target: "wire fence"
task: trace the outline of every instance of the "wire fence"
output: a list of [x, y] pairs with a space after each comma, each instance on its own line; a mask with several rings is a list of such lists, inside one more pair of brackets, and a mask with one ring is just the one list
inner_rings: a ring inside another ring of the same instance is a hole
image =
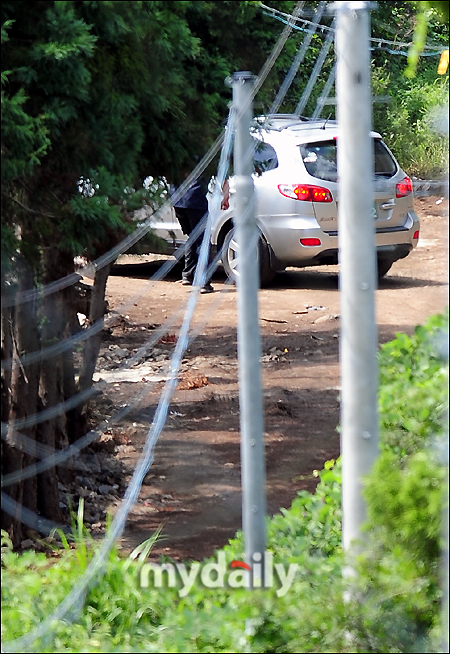
[[[77, 614], [82, 608], [87, 591], [104, 569], [112, 548], [122, 533], [128, 516], [138, 497], [144, 478], [153, 462], [155, 448], [166, 421], [170, 403], [177, 385], [181, 362], [187, 347], [202, 330], [209, 317], [215, 313], [229, 285], [218, 295], [194, 331], [192, 325], [200, 289], [211, 276], [219, 262], [220, 254], [208, 267], [208, 253], [212, 223], [220, 208], [221, 190], [228, 173], [236, 115], [232, 108], [227, 126], [204, 157], [171, 198], [154, 215], [149, 215], [137, 229], [105, 254], [74, 273], [42, 287], [2, 297], [3, 307], [12, 307], [42, 299], [80, 282], [84, 277], [93, 278], [96, 272], [115, 261], [118, 256], [126, 252], [150, 231], [155, 221], [173, 206], [220, 152], [220, 159], [209, 213], [188, 240], [177, 250], [173, 259], [166, 262], [148, 282], [145, 289], [123, 303], [117, 311], [121, 314], [151, 291], [154, 283], [163, 280], [184, 253], [187, 246], [203, 232], [203, 240], [193, 286], [187, 300], [172, 357], [164, 374], [165, 384], [139, 459], [120, 505], [111, 525], [88, 567], [70, 593], [51, 615], [26, 635], [2, 646], [5, 652], [28, 651], [36, 641], [53, 633], [56, 623], [65, 618], [76, 619]], [[108, 429], [122, 420], [144, 401], [152, 391], [153, 384], [149, 381], [131, 403], [115, 412], [112, 416], [69, 446], [60, 450], [38, 443], [21, 432], [25, 429], [61, 415], [104, 391], [108, 383], [100, 381], [92, 387], [55, 406], [22, 419], [2, 424], [2, 438], [12, 434], [23, 451], [41, 460], [27, 467], [4, 476], [0, 485], [5, 488], [61, 464], [77, 466], [77, 454], [96, 440]], [[305, 2], [299, 2], [291, 16], [262, 4], [266, 13], [285, 23], [285, 27], [257, 79], [252, 98], [259, 91], [293, 30], [303, 30], [306, 34], [268, 114], [277, 113], [287, 93], [314, 34], [318, 31], [325, 32], [326, 36], [307, 87], [297, 107], [298, 112], [305, 107], [332, 43], [334, 27], [320, 24], [327, 3], [321, 2], [311, 22], [301, 15]], [[55, 344], [38, 351], [27, 353], [20, 357], [20, 365], [26, 366], [57, 356], [72, 349], [114, 323], [116, 316], [110, 316]], [[64, 527], [27, 509], [2, 492], [2, 508], [12, 515], [20, 514], [22, 521], [33, 529], [49, 534], [55, 527]], [[136, 366], [177, 322], [181, 315], [181, 309], [156, 330], [131, 357], [127, 358], [116, 370], [120, 372]], [[317, 104], [316, 116], [328, 96], [334, 81], [334, 67]], [[371, 39], [379, 47], [406, 47], [410, 44]], [[11, 370], [16, 360], [12, 357], [2, 361], [2, 371]], [[436, 189], [433, 182], [423, 182], [423, 190]], [[246, 158], [252, 158], [255, 148], [246, 153]], [[438, 53], [433, 51], [426, 54], [433, 56]]]

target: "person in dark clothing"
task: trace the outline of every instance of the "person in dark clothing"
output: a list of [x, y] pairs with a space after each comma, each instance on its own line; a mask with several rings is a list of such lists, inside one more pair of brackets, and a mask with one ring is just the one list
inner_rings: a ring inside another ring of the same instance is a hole
[[[203, 177], [194, 181], [184, 194], [174, 205], [175, 213], [184, 234], [189, 236], [208, 211], [207, 192], [207, 185]], [[204, 231], [203, 229], [197, 238], [185, 248], [184, 267], [182, 275], [182, 285], [192, 285], [199, 257]], [[208, 281], [201, 290], [201, 293], [209, 293], [215, 291]]]

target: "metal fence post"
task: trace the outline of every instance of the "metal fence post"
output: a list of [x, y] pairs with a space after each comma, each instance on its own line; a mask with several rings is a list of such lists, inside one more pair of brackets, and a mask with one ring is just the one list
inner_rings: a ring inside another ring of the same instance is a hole
[[264, 581], [264, 565], [254, 565], [264, 561], [266, 543], [265, 518], [266, 514], [264, 446], [263, 441], [263, 411], [260, 364], [261, 349], [258, 314], [259, 269], [257, 251], [258, 243], [254, 204], [252, 141], [250, 126], [252, 118], [252, 95], [255, 77], [250, 72], [236, 72], [233, 76], [233, 102], [237, 117], [234, 154], [236, 213], [235, 217], [236, 239], [239, 250], [237, 285], [238, 295], [238, 343], [240, 404], [243, 526], [246, 562], [252, 569], [250, 586], [260, 586]]
[[346, 550], [354, 540], [361, 538], [361, 527], [366, 518], [366, 508], [362, 493], [362, 477], [370, 471], [378, 454], [378, 428], [377, 397], [378, 375], [376, 318], [375, 314], [376, 258], [374, 241], [373, 194], [373, 157], [371, 131], [371, 102], [369, 36], [369, 11], [371, 2], [335, 2], [336, 15], [337, 97], [337, 114], [339, 126], [338, 149], [340, 281], [341, 293], [341, 378], [342, 391], [341, 432], [343, 514], [343, 545]]

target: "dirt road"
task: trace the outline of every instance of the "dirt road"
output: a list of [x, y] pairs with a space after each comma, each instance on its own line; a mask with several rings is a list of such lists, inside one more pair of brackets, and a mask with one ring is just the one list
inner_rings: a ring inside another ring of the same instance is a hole
[[[241, 526], [241, 511], [238, 376], [236, 329], [236, 288], [227, 288], [223, 274], [218, 272], [212, 281], [217, 293], [200, 296], [194, 323], [199, 335], [190, 345], [182, 363], [181, 380], [170, 407], [168, 421], [156, 449], [154, 462], [141, 490], [139, 501], [131, 516], [121, 545], [126, 549], [138, 545], [162, 525], [165, 538], [154, 549], [155, 556], [163, 553], [172, 557], [200, 559], [226, 543]], [[262, 368], [264, 390], [268, 512], [272, 514], [290, 504], [299, 489], [315, 489], [314, 469], [322, 469], [324, 461], [339, 456], [339, 436], [336, 430], [339, 420], [339, 302], [337, 266], [299, 270], [291, 269], [278, 275], [271, 287], [258, 292], [263, 355]], [[156, 409], [163, 382], [149, 379], [163, 378], [189, 289], [181, 285], [178, 267], [163, 281], [151, 284], [147, 281], [162, 263], [154, 257], [122, 258], [108, 282], [107, 296], [110, 309], [123, 314], [103, 343], [98, 376], [105, 378], [123, 358], [132, 353], [168, 319], [174, 321], [167, 334], [134, 370], [139, 381], [120, 381], [112, 376], [106, 398], [114, 409], [126, 403], [143, 390], [148, 391], [145, 399], [123, 423], [111, 429], [118, 456], [131, 473], [135, 465]], [[393, 338], [398, 331], [409, 332], [448, 304], [448, 201], [435, 197], [416, 199], [416, 209], [421, 218], [421, 234], [418, 249], [406, 259], [395, 264], [375, 295], [380, 344]]]

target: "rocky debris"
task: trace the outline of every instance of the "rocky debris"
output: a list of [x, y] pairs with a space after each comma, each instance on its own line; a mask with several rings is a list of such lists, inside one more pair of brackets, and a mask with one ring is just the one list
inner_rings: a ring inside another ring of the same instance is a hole
[[280, 361], [282, 357], [286, 357], [284, 356], [289, 353], [287, 349], [281, 350], [276, 346], [270, 348], [268, 352], [260, 357], [260, 361], [263, 363], [273, 361]]
[[94, 381], [98, 381], [102, 380], [108, 383], [119, 382], [152, 382], [165, 381], [169, 377], [155, 372], [152, 366], [144, 364], [136, 368], [119, 370], [100, 370], [94, 374], [93, 379]]
[[326, 310], [326, 307], [322, 306], [315, 305], [311, 305], [305, 304], [305, 308], [308, 312], [311, 311], [322, 311]]
[[315, 320], [313, 324], [318, 324], [330, 321], [340, 320], [338, 319], [340, 318], [339, 314], [329, 314], [321, 316]]
[[[111, 508], [119, 503], [126, 487], [126, 476], [127, 472], [124, 465], [108, 451], [93, 452], [91, 447], [86, 449], [77, 456], [77, 467], [73, 479], [67, 483], [58, 482], [60, 498], [60, 508], [69, 525], [71, 514], [77, 514], [81, 497], [84, 503], [83, 522], [93, 533], [103, 533], [107, 513]], [[100, 444], [96, 443], [97, 448], [100, 448]], [[112, 438], [108, 443], [113, 442]]]
[[195, 374], [188, 371], [180, 380], [178, 386], [178, 390], [189, 390], [203, 387], [208, 385], [208, 380], [206, 376], [201, 374]]
[[174, 334], [165, 334], [158, 342], [158, 343], [165, 344], [173, 344], [177, 342], [177, 336]]

